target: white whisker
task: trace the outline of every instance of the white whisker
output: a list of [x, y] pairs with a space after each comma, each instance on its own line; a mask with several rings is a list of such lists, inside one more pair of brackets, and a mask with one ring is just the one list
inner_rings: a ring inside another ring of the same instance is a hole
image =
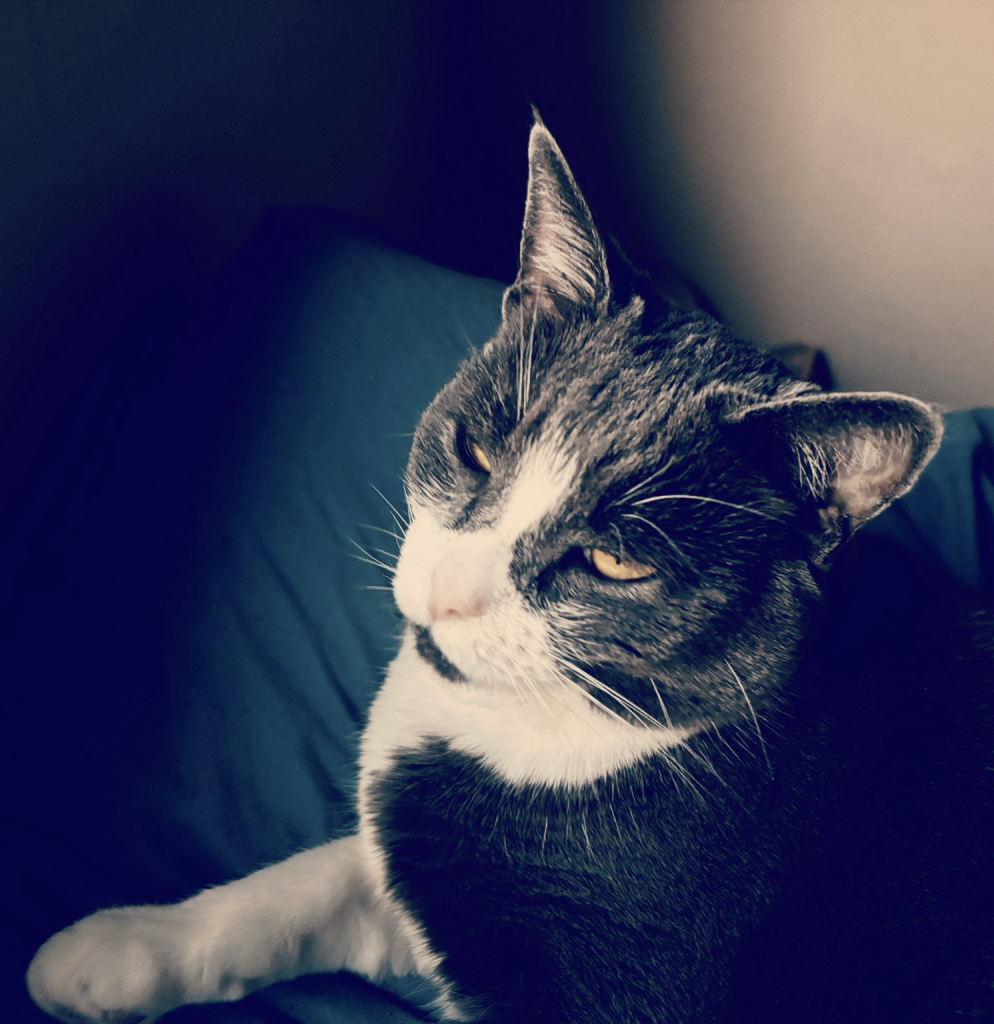
[[[661, 723], [633, 701], [577, 665], [561, 653], [557, 652], [555, 656], [567, 670], [574, 673], [595, 689], [610, 697], [636, 718], [646, 725], [660, 729], [664, 728]], [[622, 716], [618, 716], [621, 720], [628, 721]]]
[[660, 501], [675, 500], [688, 500], [711, 503], [735, 509], [780, 523], [781, 519], [768, 513], [739, 504], [705, 496], [686, 494], [665, 494], [639, 499], [633, 503], [637, 505], [643, 505]]
[[757, 736], [759, 741], [770, 777], [772, 778], [773, 774], [773, 770], [768, 755], [767, 748], [762, 734], [757, 716], [744, 684], [732, 665], [726, 660], [726, 665], [740, 688], [752, 718]]
[[636, 513], [622, 513], [623, 518], [626, 518], [640, 521], [657, 532], [676, 552], [689, 566], [693, 567], [693, 563], [689, 558], [664, 530], [655, 523]]
[[372, 547], [370, 550], [386, 558], [397, 559], [399, 553], [386, 550], [379, 547]]
[[373, 524], [363, 523], [359, 523], [358, 526], [363, 529], [368, 529], [385, 534], [394, 538], [399, 542], [402, 542], [403, 536], [394, 531]]
[[683, 748], [686, 753], [704, 766], [709, 772], [723, 787], [728, 788], [725, 781], [714, 766], [709, 757], [700, 751], [696, 750], [687, 743]]
[[361, 557], [363, 556], [351, 554], [350, 557], [362, 562], [372, 565], [385, 571], [390, 575], [394, 574], [395, 570], [376, 559]]
[[632, 723], [605, 705], [587, 690], [573, 681], [563, 677], [562, 681], [573, 691], [578, 693], [591, 704], [606, 715], [621, 724], [632, 727]]
[[665, 704], [658, 688], [656, 681], [650, 677], [650, 682], [654, 691], [666, 722], [667, 726], [671, 729], [673, 728], [673, 724]]
[[463, 339], [465, 342], [470, 354], [472, 354], [476, 347], [465, 327], [463, 323], [459, 318], [454, 316], [453, 319], [461, 334]]
[[677, 456], [671, 456], [664, 465], [656, 470], [646, 478], [633, 486], [623, 493], [613, 504], [619, 504], [632, 497], [645, 489], [652, 483], [658, 479], [668, 470], [675, 460]]
[[673, 774], [674, 784], [677, 780], [681, 780], [688, 788], [702, 803], [706, 803], [705, 795], [696, 781], [684, 765], [679, 762], [675, 757], [666, 751], [661, 751], [662, 755], [665, 761], [670, 768]]
[[396, 571], [396, 566], [384, 562], [373, 555], [352, 538], [347, 539], [362, 553], [361, 556], [352, 554], [351, 557], [355, 558], [360, 561], [363, 561], [382, 569], [392, 576]]
[[718, 738], [737, 761], [742, 761], [738, 751], [733, 747], [724, 733], [716, 724], [714, 721], [709, 719], [708, 721], [711, 728], [712, 734]]
[[[409, 521], [377, 487], [375, 484], [369, 484], [374, 490], [387, 504], [399, 529], [404, 530], [409, 526]], [[406, 488], [405, 490], [405, 498], [406, 496]]]
[[554, 660], [560, 668], [565, 670], [565, 672], [557, 670], [556, 675], [558, 681], [568, 690], [579, 694], [609, 717], [628, 727], [634, 728], [631, 722], [604, 704], [567, 673], [583, 673], [573, 662], [553, 645], [552, 654]]

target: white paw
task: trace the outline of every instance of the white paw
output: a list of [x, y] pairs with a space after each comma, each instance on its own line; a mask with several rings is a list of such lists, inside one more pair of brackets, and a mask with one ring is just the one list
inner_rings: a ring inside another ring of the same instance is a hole
[[182, 986], [176, 972], [175, 938], [167, 907], [132, 907], [102, 911], [82, 920], [51, 937], [36, 954], [27, 971], [27, 983], [31, 996], [42, 1009], [68, 1024], [148, 1024], [183, 1001]]

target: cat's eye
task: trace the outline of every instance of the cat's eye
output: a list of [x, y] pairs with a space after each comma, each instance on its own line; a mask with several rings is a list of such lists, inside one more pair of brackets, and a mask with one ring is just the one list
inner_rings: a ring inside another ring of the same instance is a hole
[[620, 559], [608, 552], [598, 548], [589, 548], [587, 553], [590, 563], [599, 574], [609, 579], [623, 581], [631, 581], [644, 579], [654, 574], [656, 570], [651, 566], [628, 559]]
[[459, 445], [460, 454], [465, 464], [471, 469], [477, 472], [490, 474], [492, 470], [491, 461], [483, 447], [468, 433], [463, 432]]

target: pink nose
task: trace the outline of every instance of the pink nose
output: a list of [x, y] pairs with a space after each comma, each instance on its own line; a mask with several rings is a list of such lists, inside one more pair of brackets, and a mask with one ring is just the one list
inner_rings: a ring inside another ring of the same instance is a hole
[[448, 562], [433, 570], [428, 601], [428, 610], [432, 621], [478, 616], [489, 607], [492, 597], [490, 587], [478, 576], [466, 571], [465, 566], [455, 562]]

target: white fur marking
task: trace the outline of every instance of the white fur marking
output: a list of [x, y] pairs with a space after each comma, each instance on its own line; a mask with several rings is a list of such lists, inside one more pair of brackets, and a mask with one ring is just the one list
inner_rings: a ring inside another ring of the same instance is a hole
[[562, 438], [554, 437], [543, 441], [526, 451], [521, 460], [516, 477], [495, 529], [508, 541], [512, 543], [525, 533], [537, 526], [543, 518], [558, 508], [567, 496], [577, 468], [576, 459], [562, 456]]
[[574, 788], [616, 772], [662, 750], [677, 746], [690, 735], [689, 730], [644, 728], [608, 717], [595, 709], [579, 691], [560, 689], [516, 697], [493, 689], [446, 681], [417, 654], [412, 637], [408, 634], [373, 705], [361, 745], [361, 794], [372, 775], [388, 769], [397, 751], [417, 748], [433, 737], [447, 741], [454, 749], [480, 758], [509, 783]]

